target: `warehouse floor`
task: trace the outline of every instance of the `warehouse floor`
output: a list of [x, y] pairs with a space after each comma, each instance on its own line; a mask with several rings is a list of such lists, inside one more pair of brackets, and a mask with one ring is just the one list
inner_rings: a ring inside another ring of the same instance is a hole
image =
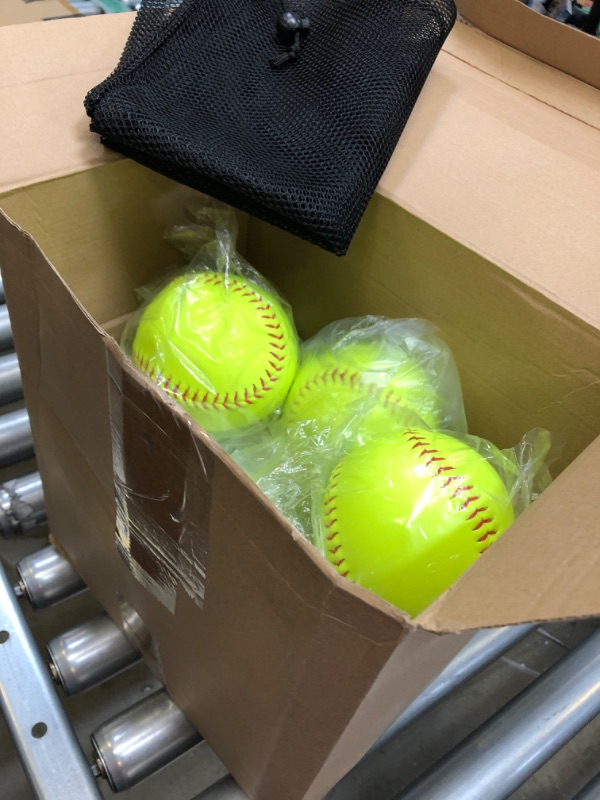
[[[330, 794], [327, 800], [393, 800], [396, 793], [582, 640], [598, 626], [598, 620], [547, 625], [518, 645], [505, 656], [370, 758], [368, 770], [361, 770], [360, 781], [351, 773]], [[511, 800], [569, 800], [597, 773], [600, 762], [600, 718], [597, 718], [535, 776], [513, 795]], [[142, 663], [104, 684], [77, 698], [63, 698], [68, 714], [85, 749], [89, 753], [89, 734], [106, 719], [160, 687]], [[151, 778], [119, 796], [126, 800], [189, 800], [226, 773], [224, 767], [205, 744], [201, 744]], [[87, 591], [52, 609], [35, 613], [23, 602], [29, 623], [41, 647], [55, 635], [99, 613], [101, 609]], [[35, 796], [27, 783], [4, 723], [0, 719], [0, 797], [9, 800], [34, 800]], [[14, 564], [26, 554], [44, 546], [46, 540], [41, 536], [1, 543], [0, 553], [12, 576]], [[114, 796], [103, 781], [102, 790], [106, 798]]]

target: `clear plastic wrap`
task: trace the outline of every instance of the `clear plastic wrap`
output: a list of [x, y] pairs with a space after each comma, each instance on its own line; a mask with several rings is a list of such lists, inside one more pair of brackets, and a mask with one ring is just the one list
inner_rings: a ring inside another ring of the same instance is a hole
[[515, 448], [502, 451], [483, 439], [468, 435], [459, 376], [453, 357], [431, 323], [418, 319], [395, 320], [372, 316], [340, 320], [327, 326], [300, 347], [291, 311], [274, 288], [235, 251], [236, 228], [233, 210], [207, 198], [189, 210], [189, 220], [170, 231], [168, 237], [186, 257], [187, 265], [139, 292], [143, 305], [126, 325], [122, 345], [142, 370], [216, 437], [267, 496], [302, 531], [341, 575], [366, 587], [414, 617], [446, 590], [509, 526], [550, 481], [546, 465], [551, 435], [540, 429], [527, 434]]
[[157, 283], [138, 290], [143, 305], [126, 325], [121, 345], [139, 368], [184, 408], [208, 431], [222, 438], [229, 432], [263, 424], [281, 408], [296, 374], [299, 345], [291, 310], [272, 286], [237, 253], [235, 246], [237, 227], [233, 210], [207, 198], [189, 211], [190, 221], [171, 230], [168, 236], [190, 262]]
[[435, 325], [420, 319], [395, 320], [373, 316], [338, 320], [327, 326], [301, 346], [300, 366], [279, 419], [255, 441], [238, 442], [229, 449], [232, 455], [271, 500], [311, 539], [312, 533], [312, 494], [315, 487], [322, 487], [334, 465], [353, 446], [388, 436], [409, 426], [444, 428], [467, 431], [459, 376], [449, 348], [436, 334]]
[[501, 451], [484, 439], [419, 428], [411, 428], [352, 448], [333, 468], [324, 488], [313, 495], [315, 544], [340, 574], [371, 590], [412, 616], [421, 612], [451, 585], [508, 527], [550, 480], [546, 462], [550, 446], [550, 434], [540, 429], [530, 432], [514, 449]]
[[322, 437], [343, 435], [348, 428], [352, 434], [368, 438], [396, 427], [421, 422], [432, 428], [467, 431], [459, 376], [449, 348], [435, 335], [435, 325], [420, 319], [396, 320], [371, 316], [336, 321], [327, 326], [311, 339], [303, 344], [301, 362], [283, 411], [283, 417], [288, 427], [302, 425], [307, 433]]

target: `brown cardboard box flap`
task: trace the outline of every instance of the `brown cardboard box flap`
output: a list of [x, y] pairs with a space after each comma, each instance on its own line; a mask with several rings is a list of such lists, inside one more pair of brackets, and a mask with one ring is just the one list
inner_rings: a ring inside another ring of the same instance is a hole
[[[378, 192], [480, 255], [596, 327], [600, 327], [600, 271], [598, 267], [600, 228], [595, 220], [600, 203], [600, 154], [598, 128], [571, 116], [543, 100], [539, 100], [444, 52], [437, 60], [399, 144], [380, 183]], [[544, 68], [548, 84], [560, 73], [514, 53], [523, 63], [524, 72]], [[592, 93], [600, 110], [600, 91], [586, 86], [584, 94]], [[577, 226], [578, 236], [565, 235], [571, 219]], [[462, 35], [469, 42], [480, 34], [466, 28]], [[576, 96], [583, 84], [569, 78]], [[487, 38], [491, 50], [508, 49]]]
[[468, 627], [487, 627], [531, 621], [586, 617], [600, 614], [600, 519], [599, 512], [600, 442], [600, 437], [573, 462], [516, 522], [508, 532], [439, 600], [418, 618], [418, 622], [428, 629], [438, 631], [454, 631]]
[[553, 66], [600, 89], [600, 42], [596, 37], [582, 32], [577, 29], [540, 14], [524, 5], [520, 0], [457, 0], [457, 6], [460, 13], [480, 29], [503, 42], [534, 58]]
[[120, 157], [100, 145], [98, 136], [91, 136], [83, 104], [86, 93], [109, 74], [116, 65], [134, 18], [134, 14], [116, 14], [0, 28], [0, 52], [2, 56], [0, 67], [0, 138], [2, 145], [0, 160], [0, 192], [79, 171], [83, 167], [95, 166]]
[[[558, 69], [549, 70], [549, 65], [526, 56], [512, 47], [503, 44], [482, 31], [468, 26], [457, 24], [444, 44], [444, 50], [464, 62], [525, 94], [538, 99], [594, 127], [600, 128], [600, 106], [597, 88], [585, 83]], [[561, 24], [546, 19], [556, 25]]]
[[[436, 62], [377, 191], [497, 265], [591, 324], [600, 326], [600, 272], [597, 268], [600, 232], [594, 216], [600, 203], [598, 130], [600, 126], [600, 92], [527, 57], [466, 26], [456, 26]], [[115, 67], [132, 24], [133, 15], [119, 14], [0, 29], [0, 51], [5, 55], [0, 66], [0, 134], [3, 142], [0, 192], [73, 173], [119, 158], [90, 134], [83, 104], [85, 94]], [[564, 236], [565, 226], [577, 224], [578, 237]], [[39, 58], [22, 61], [22, 52], [38, 52]], [[548, 202], [559, 185], [561, 202]], [[570, 264], [578, 264], [574, 280]]]

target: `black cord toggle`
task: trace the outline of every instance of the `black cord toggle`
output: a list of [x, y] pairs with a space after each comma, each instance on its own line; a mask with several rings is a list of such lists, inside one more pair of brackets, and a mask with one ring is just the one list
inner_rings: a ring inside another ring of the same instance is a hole
[[287, 11], [280, 15], [277, 26], [278, 37], [281, 44], [288, 50], [270, 61], [272, 67], [280, 67], [291, 61], [297, 60], [301, 47], [309, 32], [310, 28], [310, 20], [297, 12]]

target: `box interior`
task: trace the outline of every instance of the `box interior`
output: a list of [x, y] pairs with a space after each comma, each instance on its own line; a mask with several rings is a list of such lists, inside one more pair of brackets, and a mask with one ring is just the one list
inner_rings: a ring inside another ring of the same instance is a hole
[[[501, 447], [514, 445], [527, 430], [541, 425], [561, 437], [562, 453], [552, 473], [559, 474], [600, 432], [596, 378], [599, 355], [598, 329], [584, 322], [453, 239], [446, 236], [388, 200], [376, 194], [347, 257], [340, 259], [253, 218], [242, 232], [240, 248], [254, 266], [274, 282], [292, 306], [301, 338], [308, 338], [329, 322], [345, 317], [374, 314], [392, 317], [422, 317], [433, 321], [452, 350], [461, 374], [470, 433], [488, 438]], [[119, 162], [11, 192], [3, 196], [2, 205], [9, 217], [33, 236], [84, 309], [99, 326], [118, 338], [125, 319], [138, 307], [136, 289], [154, 281], [183, 262], [181, 255], [164, 240], [165, 230], [179, 218], [191, 191], [129, 161]]]
[[[504, 447], [515, 444], [527, 430], [540, 426], [553, 431], [563, 446], [553, 471], [556, 476], [587, 447], [599, 433], [597, 372], [600, 361], [600, 343], [597, 330], [506, 272], [380, 195], [375, 195], [348, 255], [341, 260], [252, 218], [241, 240], [249, 261], [273, 281], [291, 303], [301, 336], [308, 337], [331, 320], [370, 313], [394, 317], [424, 317], [434, 322], [454, 353], [461, 374], [470, 432]], [[179, 256], [163, 239], [164, 230], [179, 216], [189, 191], [129, 161], [119, 161], [72, 175], [10, 192], [1, 200], [6, 213], [35, 239], [87, 313], [110, 334], [118, 336], [128, 315], [137, 308], [136, 288], [154, 280], [179, 262]], [[512, 572], [518, 572], [520, 542], [534, 526], [525, 517], [485, 556], [487, 565], [509, 553]], [[509, 622], [528, 618], [532, 606], [521, 603], [518, 609], [507, 595], [502, 600], [503, 617]], [[425, 626], [443, 630], [449, 625], [443, 614], [424, 618]], [[484, 558], [458, 582], [469, 598], [473, 572], [477, 573]], [[468, 607], [460, 620], [454, 617], [453, 630], [474, 626]], [[480, 624], [497, 624], [493, 618], [476, 621]]]

